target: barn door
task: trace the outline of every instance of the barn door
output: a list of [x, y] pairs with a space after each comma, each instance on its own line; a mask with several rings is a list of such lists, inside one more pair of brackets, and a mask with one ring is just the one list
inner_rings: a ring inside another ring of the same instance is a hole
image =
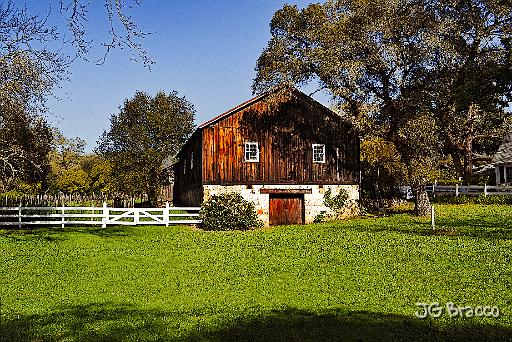
[[270, 225], [304, 224], [304, 194], [269, 194], [269, 220]]

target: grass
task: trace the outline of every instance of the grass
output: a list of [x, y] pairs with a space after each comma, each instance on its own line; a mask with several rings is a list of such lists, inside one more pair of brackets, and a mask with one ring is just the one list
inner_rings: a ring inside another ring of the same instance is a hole
[[[367, 218], [304, 226], [279, 227], [247, 232], [205, 232], [186, 227], [134, 227], [43, 229], [28, 231], [0, 230], [0, 341], [292, 341], [394, 341], [403, 340], [426, 341], [438, 340], [455, 341], [512, 340], [512, 207], [495, 205], [437, 205], [439, 231], [432, 231], [429, 220], [398, 213], [385, 218]], [[453, 302], [461, 306], [491, 305], [500, 307], [501, 315], [497, 318], [451, 318], [445, 314], [438, 318], [419, 319], [414, 316], [417, 302]]]

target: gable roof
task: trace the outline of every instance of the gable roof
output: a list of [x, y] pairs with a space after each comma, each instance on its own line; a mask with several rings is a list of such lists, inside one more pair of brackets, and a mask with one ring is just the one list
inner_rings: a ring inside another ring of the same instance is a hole
[[294, 87], [287, 84], [284, 84], [274, 87], [271, 89], [256, 96], [249, 100], [244, 102], [229, 110], [198, 126], [197, 130], [201, 130], [210, 126], [234, 114], [243, 109], [248, 107], [270, 95], [277, 93], [283, 90], [288, 90], [311, 101], [324, 108], [328, 113], [337, 118], [340, 117], [330, 109], [326, 107], [322, 104], [315, 100], [310, 96], [306, 94]]
[[285, 85], [280, 85], [282, 86], [277, 86], [252, 98], [252, 99], [246, 101], [223, 113], [204, 123], [199, 126], [198, 125], [198, 129], [202, 129], [210, 126], [225, 118], [226, 118], [235, 113], [245, 108], [250, 106], [268, 96], [282, 90], [286, 88], [296, 92], [300, 92], [296, 88]]
[[257, 96], [223, 113], [204, 123], [199, 126], [198, 125], [198, 129], [202, 129], [207, 127], [235, 113], [240, 110], [244, 109], [244, 108], [249, 106], [269, 95], [272, 92], [268, 91]]
[[494, 156], [492, 162], [492, 163], [497, 165], [502, 164], [512, 164], [512, 132], [505, 137], [503, 142], [500, 146], [497, 152]]
[[333, 117], [339, 119], [340, 117], [330, 109], [326, 107], [306, 94], [294, 87], [288, 84], [284, 84], [273, 87], [269, 90], [258, 95], [249, 100], [246, 101], [219, 115], [205, 122], [197, 127], [196, 129], [185, 143], [180, 150], [177, 155], [180, 156], [184, 150], [184, 147], [188, 145], [203, 129], [207, 128], [228, 117], [262, 100], [270, 95], [276, 94], [280, 91], [284, 90], [288, 90], [303, 97], [308, 99], [326, 110], [326, 113], [328, 113]]

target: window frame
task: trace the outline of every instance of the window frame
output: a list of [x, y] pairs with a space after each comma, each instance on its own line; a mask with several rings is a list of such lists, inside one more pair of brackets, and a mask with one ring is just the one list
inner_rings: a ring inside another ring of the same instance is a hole
[[[312, 144], [312, 159], [313, 163], [325, 163], [326, 157], [326, 148], [325, 144]], [[320, 146], [322, 149], [322, 160], [315, 160], [315, 148], [319, 148]]]
[[[244, 162], [259, 162], [259, 156], [260, 152], [259, 147], [259, 143], [257, 142], [245, 142], [244, 145]], [[247, 157], [248, 149], [250, 146], [254, 146], [255, 144], [256, 150], [256, 154], [255, 159], [248, 159]]]

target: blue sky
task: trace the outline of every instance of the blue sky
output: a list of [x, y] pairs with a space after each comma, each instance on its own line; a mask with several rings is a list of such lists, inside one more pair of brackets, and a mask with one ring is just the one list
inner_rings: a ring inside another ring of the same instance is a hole
[[[311, 1], [284, 1], [276, 0], [238, 1], [231, 0], [217, 1], [156, 1], [144, 0], [133, 16], [145, 31], [154, 32], [142, 42], [155, 62], [150, 71], [141, 64], [130, 61], [127, 51], [115, 51], [109, 55], [105, 64], [101, 66], [77, 60], [72, 66], [70, 80], [61, 84], [61, 88], [55, 92], [59, 99], [51, 99], [49, 105], [52, 113], [49, 118], [51, 124], [58, 127], [69, 137], [80, 137], [87, 142], [87, 150], [93, 149], [102, 131], [109, 128], [110, 115], [116, 113], [126, 98], [130, 98], [138, 89], [153, 94], [160, 90], [167, 92], [175, 90], [194, 104], [197, 112], [196, 123], [201, 123], [250, 98], [256, 60], [270, 39], [269, 23], [274, 12], [286, 3], [304, 7]], [[92, 5], [87, 28], [97, 43], [102, 39], [105, 22], [103, 1], [95, 0]], [[37, 11], [48, 9], [50, 1], [27, 1], [27, 9]]]

